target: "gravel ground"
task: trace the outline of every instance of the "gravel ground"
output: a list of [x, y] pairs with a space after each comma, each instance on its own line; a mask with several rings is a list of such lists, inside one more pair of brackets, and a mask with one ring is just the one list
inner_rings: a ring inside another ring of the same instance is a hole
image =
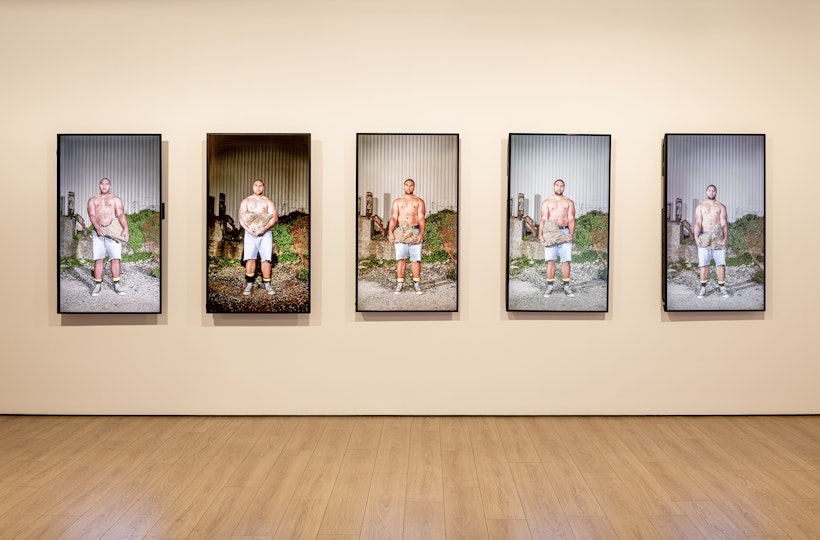
[[575, 294], [575, 297], [567, 297], [561, 286], [559, 262], [554, 291], [548, 298], [543, 296], [546, 289], [545, 265], [539, 265], [518, 270], [508, 281], [508, 311], [571, 311], [588, 312], [607, 311], [608, 299], [608, 291], [607, 282], [597, 277], [602, 265], [595, 263], [572, 263], [571, 268], [571, 287]]
[[297, 263], [281, 263], [274, 266], [271, 277], [271, 281], [275, 294], [270, 296], [264, 290], [261, 277], [257, 277], [251, 295], [245, 297], [242, 293], [246, 283], [244, 268], [239, 265], [224, 267], [211, 267], [209, 270], [207, 292], [207, 312], [212, 313], [308, 313], [310, 309], [310, 299], [309, 282], [295, 278], [301, 265]]
[[110, 274], [110, 265], [106, 263], [103, 278], [102, 292], [97, 296], [92, 298], [91, 293], [94, 286], [92, 267], [74, 267], [63, 270], [59, 279], [59, 304], [61, 313], [159, 313], [161, 300], [159, 279], [150, 274], [158, 266], [155, 261], [121, 262], [121, 284], [126, 293], [123, 297], [114, 292]]
[[379, 267], [359, 267], [359, 275], [357, 285], [357, 311], [457, 311], [457, 283], [447, 277], [454, 267], [452, 262], [437, 262], [439, 263], [422, 264], [421, 273], [422, 295], [416, 294], [413, 290], [409, 262], [405, 288], [399, 295], [394, 293], [396, 285], [395, 267], [391, 265]]
[[705, 298], [697, 298], [699, 286], [699, 275], [697, 270], [688, 270], [680, 271], [668, 270], [667, 275], [667, 309], [674, 311], [722, 311], [726, 310], [735, 311], [749, 311], [762, 310], [764, 306], [764, 285], [751, 281], [756, 268], [752, 266], [728, 266], [726, 273], [726, 282], [730, 297], [722, 297], [717, 288], [714, 267], [711, 269]]

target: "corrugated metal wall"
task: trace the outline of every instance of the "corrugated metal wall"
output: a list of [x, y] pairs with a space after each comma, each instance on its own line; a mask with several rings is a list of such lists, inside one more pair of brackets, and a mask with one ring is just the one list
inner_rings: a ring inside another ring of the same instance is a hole
[[671, 134], [666, 136], [667, 184], [667, 203], [671, 203], [671, 216], [674, 220], [676, 198], [682, 198], [682, 217], [693, 224], [695, 207], [706, 198], [706, 188], [711, 183], [717, 187], [717, 199], [726, 206], [730, 223], [747, 214], [763, 216], [765, 207], [765, 135], [725, 135]]
[[295, 211], [309, 214], [310, 182], [310, 134], [208, 134], [208, 195], [215, 197], [213, 212], [218, 215], [219, 193], [226, 193], [226, 213], [236, 220], [240, 202], [252, 192], [252, 184], [257, 178], [265, 181], [265, 195], [272, 199], [281, 217]]
[[365, 196], [368, 191], [373, 193], [373, 212], [385, 220], [389, 219], [392, 201], [403, 194], [403, 182], [410, 177], [416, 182], [415, 194], [424, 200], [428, 216], [444, 209], [458, 211], [459, 142], [457, 134], [357, 134], [357, 195], [359, 199], [358, 213], [365, 216]]
[[161, 197], [161, 135], [71, 135], [58, 135], [58, 204], [63, 196], [63, 207], [59, 209], [61, 214], [67, 214], [68, 192], [75, 192], [75, 213], [81, 215], [88, 226], [87, 202], [89, 198], [99, 194], [99, 183], [102, 178], [108, 178], [111, 183], [111, 193], [121, 198], [126, 213], [135, 213], [144, 209], [159, 210]]
[[558, 179], [563, 179], [565, 183], [564, 195], [575, 201], [577, 218], [592, 210], [609, 212], [610, 161], [610, 135], [520, 134], [509, 134], [509, 210], [513, 216], [517, 214], [517, 198], [519, 193], [525, 194], [524, 214], [530, 216], [537, 224], [540, 219], [540, 206], [543, 200], [553, 195], [553, 184]]

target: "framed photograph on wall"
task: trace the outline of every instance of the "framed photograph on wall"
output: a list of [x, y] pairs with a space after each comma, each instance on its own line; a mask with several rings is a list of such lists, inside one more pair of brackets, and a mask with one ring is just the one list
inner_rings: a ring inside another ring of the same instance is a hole
[[211, 313], [310, 313], [310, 134], [207, 134], [207, 158], [206, 249], [207, 257], [206, 296], [206, 312]]
[[765, 134], [665, 134], [663, 149], [663, 226], [662, 298], [665, 311], [765, 311]]
[[356, 213], [357, 255], [356, 312], [454, 312], [458, 310], [458, 213], [459, 191], [459, 134], [388, 134], [358, 133], [357, 138], [357, 208]]
[[606, 135], [531, 134], [510, 133], [508, 148], [507, 281], [506, 293], [507, 311], [542, 312], [606, 312], [608, 307], [609, 260], [610, 170], [611, 136]]
[[58, 313], [90, 313], [99, 314], [122, 313], [155, 314], [161, 312], [161, 267], [162, 245], [161, 225], [162, 215], [161, 190], [161, 134], [58, 134], [57, 215]]

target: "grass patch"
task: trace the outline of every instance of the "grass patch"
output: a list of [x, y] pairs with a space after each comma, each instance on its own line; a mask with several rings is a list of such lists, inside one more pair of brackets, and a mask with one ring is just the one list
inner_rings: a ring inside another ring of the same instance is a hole
[[60, 274], [64, 274], [63, 273], [74, 268], [86, 267], [94, 262], [89, 260], [78, 258], [75, 254], [70, 256], [60, 258]]
[[545, 265], [545, 260], [540, 260], [530, 259], [522, 256], [509, 260], [508, 274], [510, 278], [518, 275], [523, 272], [524, 269], [528, 268], [537, 267]]
[[149, 260], [153, 260], [153, 255], [149, 252], [136, 252], [129, 255], [127, 254], [123, 254], [121, 260], [123, 262], [136, 262]]
[[239, 266], [241, 266], [241, 260], [239, 259], [229, 257], [224, 254], [214, 257], [208, 257], [208, 264], [213, 267], [220, 268]]
[[146, 242], [154, 246], [159, 246], [160, 226], [159, 213], [148, 209], [135, 213], [126, 215], [129, 231], [128, 246], [136, 253], [146, 251]]

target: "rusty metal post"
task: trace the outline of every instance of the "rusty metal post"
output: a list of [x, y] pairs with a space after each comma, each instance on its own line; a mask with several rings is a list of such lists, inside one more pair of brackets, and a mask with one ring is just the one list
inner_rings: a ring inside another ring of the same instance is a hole
[[675, 221], [679, 223], [682, 219], [682, 199], [680, 198], [676, 198], [675, 207]]
[[524, 215], [524, 201], [525, 201], [523, 193], [519, 193], [518, 195], [517, 214], [518, 219], [522, 219]]
[[367, 219], [372, 217], [373, 205], [373, 197], [372, 192], [368, 191], [367, 193], [366, 191], [366, 215]]
[[68, 194], [68, 205], [67, 216], [69, 217], [73, 217], [75, 212], [75, 194], [72, 190]]
[[218, 215], [220, 218], [224, 218], [226, 214], [226, 197], [224, 193], [220, 193], [219, 196], [219, 211]]

